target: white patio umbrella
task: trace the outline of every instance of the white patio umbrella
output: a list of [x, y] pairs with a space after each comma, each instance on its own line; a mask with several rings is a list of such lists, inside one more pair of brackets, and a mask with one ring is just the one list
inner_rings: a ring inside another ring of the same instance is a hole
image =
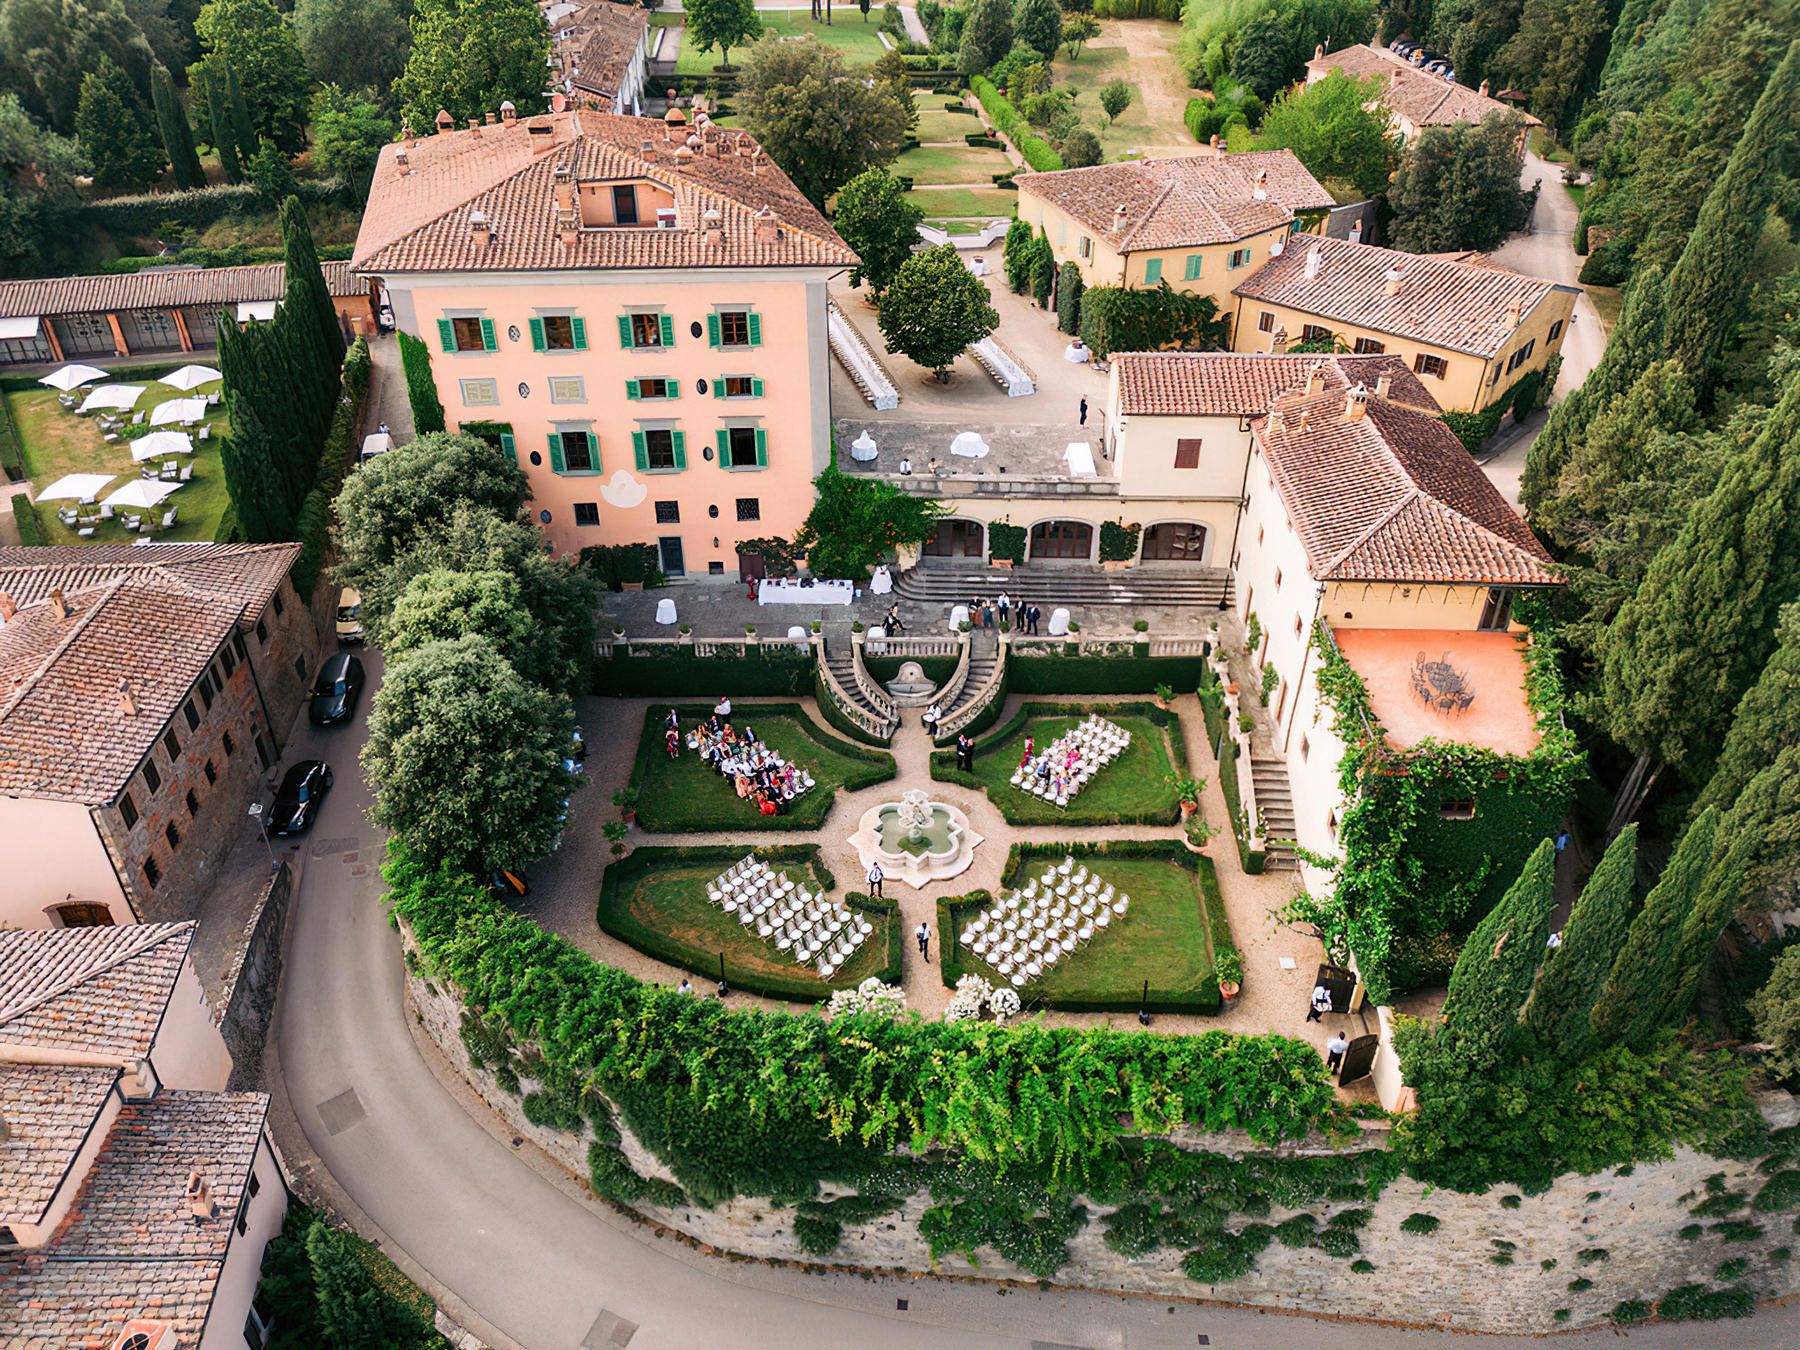
[[79, 411], [83, 413], [97, 410], [128, 409], [134, 406], [145, 391], [145, 386], [135, 385], [112, 384], [101, 386], [88, 394]]
[[200, 421], [205, 415], [207, 407], [204, 399], [168, 399], [151, 412], [150, 425], [163, 426], [175, 423], [185, 424]]
[[977, 432], [961, 432], [953, 439], [950, 448], [952, 454], [960, 457], [977, 458], [985, 457], [990, 451], [990, 447]]
[[116, 507], [133, 507], [147, 509], [156, 506], [182, 486], [180, 482], [166, 482], [136, 479], [107, 496], [101, 504]]
[[96, 473], [66, 475], [36, 495], [36, 501], [63, 500], [90, 501], [113, 480], [117, 475]]
[[206, 384], [221, 380], [222, 376], [221, 372], [209, 366], [190, 364], [160, 377], [158, 382], [185, 391], [190, 391]]
[[69, 364], [40, 379], [39, 383], [65, 392], [97, 379], [105, 378], [107, 372], [99, 368], [83, 364]]
[[194, 451], [191, 437], [185, 432], [160, 431], [150, 433], [131, 442], [133, 459], [140, 462], [156, 458], [174, 455], [192, 455]]

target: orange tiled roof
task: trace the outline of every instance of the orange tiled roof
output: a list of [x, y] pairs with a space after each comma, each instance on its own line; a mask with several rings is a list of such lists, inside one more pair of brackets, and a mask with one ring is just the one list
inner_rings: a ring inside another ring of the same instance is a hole
[[[1388, 109], [1418, 127], [1450, 125], [1461, 122], [1478, 122], [1491, 113], [1520, 111], [1475, 90], [1419, 69], [1395, 53], [1371, 44], [1360, 44], [1308, 61], [1308, 71], [1341, 70], [1353, 79], [1380, 77], [1386, 81], [1381, 98]], [[1537, 118], [1520, 112], [1527, 126], [1542, 125]]]
[[160, 924], [0, 932], [0, 1043], [80, 1050], [137, 1059], [148, 1054], [188, 952], [195, 925], [192, 921]]
[[[1298, 237], [1233, 290], [1240, 297], [1288, 307], [1309, 314], [1487, 358], [1496, 354], [1534, 308], [1555, 291], [1573, 289], [1485, 262], [1473, 263], [1408, 253], [1324, 237]], [[1397, 294], [1388, 294], [1390, 269], [1400, 273]], [[1309, 258], [1318, 257], [1317, 274], [1308, 275]]]
[[[231, 304], [282, 299], [285, 291], [285, 264], [279, 262], [219, 268], [175, 267], [151, 269], [130, 273], [0, 281], [0, 317], [42, 317], [50, 315]], [[331, 295], [345, 297], [366, 294], [367, 284], [354, 275], [347, 261], [325, 261], [320, 266]]]
[[[553, 270], [794, 266], [849, 267], [858, 259], [821, 214], [745, 133], [704, 125], [672, 126], [661, 120], [577, 110], [419, 138], [411, 145], [383, 149], [354, 252], [358, 272]], [[579, 228], [565, 246], [559, 232], [555, 192], [559, 171], [581, 182], [651, 180], [674, 195], [676, 227]], [[470, 226], [472, 213], [482, 213], [493, 233], [483, 244]], [[718, 212], [717, 233], [708, 230], [707, 213]]]
[[1017, 176], [1017, 188], [1063, 209], [1121, 253], [1231, 242], [1285, 225], [1299, 210], [1328, 209], [1336, 203], [1289, 150], [1206, 155], [1127, 162]]
[[632, 57], [649, 29], [649, 11], [635, 5], [616, 3], [612, 0], [597, 0], [555, 27], [555, 51], [571, 87], [610, 99], [615, 98]]
[[1345, 390], [1360, 382], [1371, 389], [1383, 375], [1390, 379], [1389, 398], [1436, 413], [1442, 409], [1401, 358], [1388, 356], [1170, 352], [1116, 354], [1112, 359], [1120, 390], [1120, 412], [1125, 415], [1248, 416], [1266, 413], [1278, 395], [1305, 387], [1311, 370], [1318, 367], [1332, 389]]
[[300, 553], [298, 544], [226, 544], [199, 542], [186, 544], [160, 543], [153, 547], [102, 544], [61, 547], [0, 546], [0, 592], [22, 606], [48, 597], [53, 589], [62, 589], [66, 594], [122, 576], [162, 575], [242, 604], [244, 624], [253, 624], [261, 616]]
[[1547, 552], [1438, 416], [1369, 394], [1363, 418], [1349, 416], [1350, 395], [1329, 389], [1321, 393], [1288, 395], [1252, 424], [1253, 435], [1303, 545], [1314, 580], [1559, 585]]
[[[36, 1224], [42, 1220], [118, 1078], [119, 1070], [109, 1065], [77, 1066], [0, 1063], [0, 1108], [5, 1114], [11, 1134], [0, 1154], [0, 1223]], [[0, 1345], [12, 1345], [7, 1336], [4, 1295], [0, 1293]]]

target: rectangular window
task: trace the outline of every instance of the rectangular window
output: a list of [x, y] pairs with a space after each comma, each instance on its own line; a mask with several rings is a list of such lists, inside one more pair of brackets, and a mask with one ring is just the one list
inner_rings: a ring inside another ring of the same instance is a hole
[[563, 464], [561, 471], [575, 473], [592, 472], [598, 469], [597, 458], [593, 452], [591, 435], [584, 430], [565, 431], [558, 433]]
[[491, 321], [476, 317], [458, 317], [440, 322], [440, 335], [445, 337], [445, 350], [455, 352], [484, 351], [493, 349]]
[[483, 406], [494, 405], [499, 402], [498, 385], [496, 379], [461, 379], [459, 383], [464, 406]]
[[1448, 369], [1446, 359], [1427, 353], [1421, 353], [1415, 358], [1414, 367], [1415, 373], [1434, 377], [1440, 380], [1446, 378]]
[[1353, 349], [1356, 354], [1363, 355], [1382, 354], [1385, 350], [1385, 343], [1369, 338], [1358, 337], [1355, 341]]
[[227, 646], [221, 649], [220, 657], [226, 678], [230, 676], [235, 670], [237, 663], [237, 658], [231, 646]]
[[1263, 311], [1259, 313], [1258, 330], [1262, 332], [1273, 332], [1275, 325], [1275, 317], [1273, 313], [1268, 311]]
[[146, 759], [143, 768], [143, 775], [149, 794], [153, 796], [160, 788], [162, 781], [162, 777], [153, 760]]
[[184, 705], [183, 713], [190, 730], [197, 730], [200, 722], [200, 714], [193, 701], [189, 698]]
[[1232, 250], [1228, 263], [1228, 270], [1234, 270], [1249, 265], [1252, 259], [1252, 250], [1248, 248]]
[[553, 351], [576, 350], [576, 345], [573, 315], [550, 315], [542, 317], [545, 350]]
[[673, 346], [673, 321], [669, 315], [654, 313], [635, 313], [621, 316], [619, 320], [623, 347], [638, 349], [652, 349]]
[[1478, 624], [1478, 631], [1505, 631], [1509, 629], [1515, 594], [1511, 588], [1495, 587], [1489, 589]]
[[674, 431], [669, 428], [649, 428], [642, 432], [647, 463], [646, 467], [650, 469], [676, 469], [674, 447]]
[[259, 619], [255, 627], [255, 630], [259, 646], [266, 646], [268, 641], [268, 630], [265, 622]]
[[178, 761], [180, 754], [180, 743], [175, 731], [171, 728], [165, 734], [162, 742], [172, 766]]
[[1445, 801], [1439, 808], [1439, 818], [1446, 820], [1472, 820], [1476, 812], [1476, 803], [1474, 799], [1460, 798]]
[[1203, 261], [1203, 254], [1190, 254], [1184, 259], [1184, 280], [1190, 281], [1200, 279]]
[[1548, 341], [1552, 343], [1558, 340], [1562, 333], [1564, 328], [1564, 321], [1558, 320], [1551, 325], [1548, 334]]
[[752, 522], [760, 520], [760, 506], [759, 499], [753, 498], [738, 498], [736, 502], [736, 519], [741, 522]]
[[1159, 257], [1146, 260], [1144, 271], [1145, 285], [1154, 285], [1160, 282], [1162, 271], [1162, 261]]
[[222, 738], [222, 746], [228, 758], [235, 753], [235, 744], [231, 735], [228, 731], [223, 733]]
[[711, 345], [716, 348], [753, 347], [761, 344], [761, 317], [749, 310], [722, 310], [708, 316], [709, 338]]
[[630, 185], [614, 185], [611, 190], [614, 220], [617, 225], [637, 225], [639, 221], [635, 188]]
[[161, 875], [160, 870], [154, 858], [147, 858], [143, 865], [143, 872], [146, 882], [153, 891], [159, 883]]
[[679, 393], [679, 386], [674, 380], [658, 377], [647, 377], [627, 381], [627, 394], [629, 399], [640, 400], [659, 400], [676, 398]]
[[121, 796], [119, 803], [120, 814], [127, 830], [134, 828], [140, 817], [134, 801], [128, 792]]
[[724, 376], [718, 382], [720, 398], [750, 398], [761, 397], [764, 391], [762, 380], [749, 376]]
[[656, 501], [655, 506], [655, 521], [659, 524], [673, 524], [680, 523], [679, 501]]
[[307, 663], [305, 653], [301, 653], [295, 660], [293, 664], [297, 675], [301, 680], [305, 680], [307, 676]]
[[1078, 253], [1080, 258], [1084, 260], [1091, 260], [1093, 253], [1092, 238], [1084, 235], [1078, 240]]
[[600, 522], [597, 502], [574, 503], [574, 514], [576, 526], [597, 526]]
[[198, 688], [205, 707], [210, 710], [216, 694], [216, 688], [209, 668], [200, 678], [198, 682]]
[[272, 595], [272, 606], [275, 614], [279, 617], [284, 613], [284, 601], [281, 593], [278, 588]]
[[726, 429], [723, 433], [722, 457], [725, 467], [734, 468], [757, 467], [763, 463], [762, 447], [763, 434], [760, 430], [749, 427], [734, 427]]
[[181, 840], [180, 832], [172, 820], [165, 827], [165, 837], [172, 851], [179, 848]]
[[1176, 443], [1174, 467], [1178, 469], [1190, 469], [1199, 467], [1202, 440], [1198, 438], [1179, 438]]
[[551, 377], [548, 382], [549, 386], [550, 400], [553, 404], [580, 403], [585, 402], [585, 383], [583, 378], [578, 376]]
[[204, 772], [209, 786], [217, 783], [217, 771], [213, 760], [207, 759], [204, 765]]
[[191, 817], [197, 817], [199, 809], [199, 801], [195, 792], [190, 789], [185, 793], [185, 803]]
[[1302, 342], [1312, 342], [1324, 339], [1332, 339], [1334, 335], [1328, 327], [1309, 323], [1304, 325], [1302, 329]]

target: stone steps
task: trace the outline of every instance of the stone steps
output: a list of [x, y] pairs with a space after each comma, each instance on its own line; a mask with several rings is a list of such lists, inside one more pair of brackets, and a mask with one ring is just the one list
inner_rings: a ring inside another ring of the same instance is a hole
[[839, 686], [852, 701], [876, 717], [886, 718], [886, 714], [872, 703], [857, 682], [852, 665], [852, 658], [847, 650], [833, 650], [827, 649], [826, 664]]
[[1229, 574], [1222, 572], [1173, 572], [1146, 570], [1107, 572], [1079, 565], [1052, 565], [1007, 571], [928, 565], [904, 573], [894, 585], [899, 598], [917, 605], [952, 605], [966, 602], [977, 593], [990, 600], [1003, 591], [1014, 601], [1034, 601], [1045, 611], [1044, 623], [1055, 606], [1141, 605], [1218, 608], [1231, 602], [1232, 584]]
[[1253, 756], [1251, 762], [1252, 781], [1257, 811], [1264, 824], [1269, 842], [1266, 866], [1271, 870], [1298, 870], [1300, 863], [1290, 844], [1272, 842], [1293, 840], [1297, 831], [1291, 789], [1284, 766], [1279, 761]]

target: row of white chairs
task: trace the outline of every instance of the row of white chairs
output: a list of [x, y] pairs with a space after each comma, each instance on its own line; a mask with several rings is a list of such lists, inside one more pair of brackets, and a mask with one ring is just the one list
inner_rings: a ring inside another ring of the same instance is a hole
[[[1012, 786], [1062, 808], [1089, 783], [1097, 772], [1111, 763], [1130, 745], [1131, 732], [1097, 715], [1092, 715], [1044, 750], [1019, 766], [1010, 778]], [[1075, 752], [1074, 764], [1070, 765], [1070, 750]]]
[[960, 941], [1018, 989], [1038, 978], [1044, 971], [1069, 958], [1126, 915], [1130, 906], [1130, 896], [1067, 856], [1060, 866], [1047, 868], [976, 915], [960, 932]]
[[812, 964], [822, 977], [830, 978], [874, 931], [871, 922], [774, 870], [753, 855], [745, 857], [707, 885], [708, 899], [747, 927], [754, 925], [758, 935], [803, 964]]

